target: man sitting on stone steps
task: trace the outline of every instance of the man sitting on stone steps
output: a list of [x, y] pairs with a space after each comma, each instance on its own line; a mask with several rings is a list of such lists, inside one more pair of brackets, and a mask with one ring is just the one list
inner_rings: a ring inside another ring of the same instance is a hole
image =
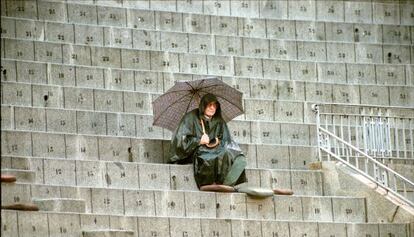
[[214, 94], [207, 94], [201, 98], [199, 107], [185, 114], [173, 136], [171, 144], [171, 155], [168, 163], [180, 164], [193, 163], [194, 167], [194, 175], [198, 188], [202, 191], [233, 192], [243, 192], [255, 196], [267, 196], [275, 194], [286, 195], [293, 195], [292, 190], [278, 189], [271, 190], [254, 187], [249, 187], [245, 172], [246, 162], [246, 158], [237, 143], [232, 140], [228, 127], [221, 115], [220, 104]]

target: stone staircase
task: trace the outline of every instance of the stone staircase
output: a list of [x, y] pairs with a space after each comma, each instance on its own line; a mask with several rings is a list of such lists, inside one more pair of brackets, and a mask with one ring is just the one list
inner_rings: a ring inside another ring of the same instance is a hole
[[[394, 114], [414, 117], [414, 112], [402, 108], [414, 108], [414, 4], [409, 1], [354, 1], [348, 0], [326, 1], [279, 1], [141, 0], [3, 0], [1, 7], [1, 173], [16, 175], [17, 183], [2, 183], [2, 205], [21, 203], [36, 203], [40, 212], [1, 210], [1, 235], [10, 237], [117, 236], [186, 237], [195, 236], [320, 237], [383, 236], [414, 237], [414, 216], [391, 202], [362, 193], [336, 192], [333, 188], [333, 173], [312, 164], [318, 160], [315, 120], [311, 105], [315, 103], [322, 104], [325, 112], [346, 112], [344, 105], [389, 106]], [[152, 125], [152, 101], [172, 86], [175, 81], [192, 80], [215, 76], [243, 92], [245, 113], [229, 123], [231, 134], [245, 152], [248, 162], [246, 173], [250, 184], [268, 188], [290, 188], [295, 195], [256, 199], [240, 193], [199, 192], [193, 178], [192, 165], [166, 165], [172, 132]], [[390, 158], [386, 163], [412, 178], [413, 156], [402, 158]], [[413, 147], [412, 135], [402, 145]]]

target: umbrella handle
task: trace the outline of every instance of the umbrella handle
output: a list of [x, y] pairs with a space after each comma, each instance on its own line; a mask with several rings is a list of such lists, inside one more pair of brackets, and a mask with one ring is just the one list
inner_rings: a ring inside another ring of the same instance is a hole
[[[215, 143], [213, 144], [207, 144], [205, 145], [209, 148], [213, 148], [217, 146], [218, 144], [219, 146], [220, 141], [216, 136], [215, 141]], [[203, 133], [203, 135], [207, 135], [205, 131], [205, 127], [204, 124], [203, 119], [200, 119], [202, 127]]]
[[202, 127], [203, 134], [206, 135], [205, 128], [204, 124], [203, 119], [200, 119]]

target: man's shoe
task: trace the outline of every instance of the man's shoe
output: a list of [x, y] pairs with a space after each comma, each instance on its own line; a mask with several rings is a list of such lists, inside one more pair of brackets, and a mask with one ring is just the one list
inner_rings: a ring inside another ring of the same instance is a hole
[[17, 204], [13, 204], [1, 206], [1, 209], [15, 210], [26, 211], [39, 211], [39, 209], [37, 205], [33, 204], [25, 204], [15, 203]]
[[200, 190], [203, 191], [221, 192], [234, 192], [237, 190], [233, 189], [235, 188], [230, 186], [219, 184], [213, 184], [209, 185], [205, 185], [200, 187]]
[[277, 195], [293, 195], [293, 191], [289, 189], [273, 189], [273, 193]]
[[1, 182], [7, 182], [9, 183], [16, 182], [16, 176], [10, 175], [1, 175]]

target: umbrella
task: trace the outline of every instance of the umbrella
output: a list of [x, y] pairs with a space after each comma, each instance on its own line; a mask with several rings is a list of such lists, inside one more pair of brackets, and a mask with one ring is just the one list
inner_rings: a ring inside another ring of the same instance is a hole
[[217, 98], [220, 104], [222, 117], [227, 122], [244, 113], [242, 103], [242, 93], [236, 89], [216, 78], [209, 78], [205, 79], [190, 81], [181, 81], [174, 83], [176, 84], [153, 102], [153, 110], [154, 118], [153, 125], [165, 128], [171, 131], [175, 131], [184, 115], [188, 112], [199, 107], [199, 102], [204, 95], [208, 93], [214, 94]]

